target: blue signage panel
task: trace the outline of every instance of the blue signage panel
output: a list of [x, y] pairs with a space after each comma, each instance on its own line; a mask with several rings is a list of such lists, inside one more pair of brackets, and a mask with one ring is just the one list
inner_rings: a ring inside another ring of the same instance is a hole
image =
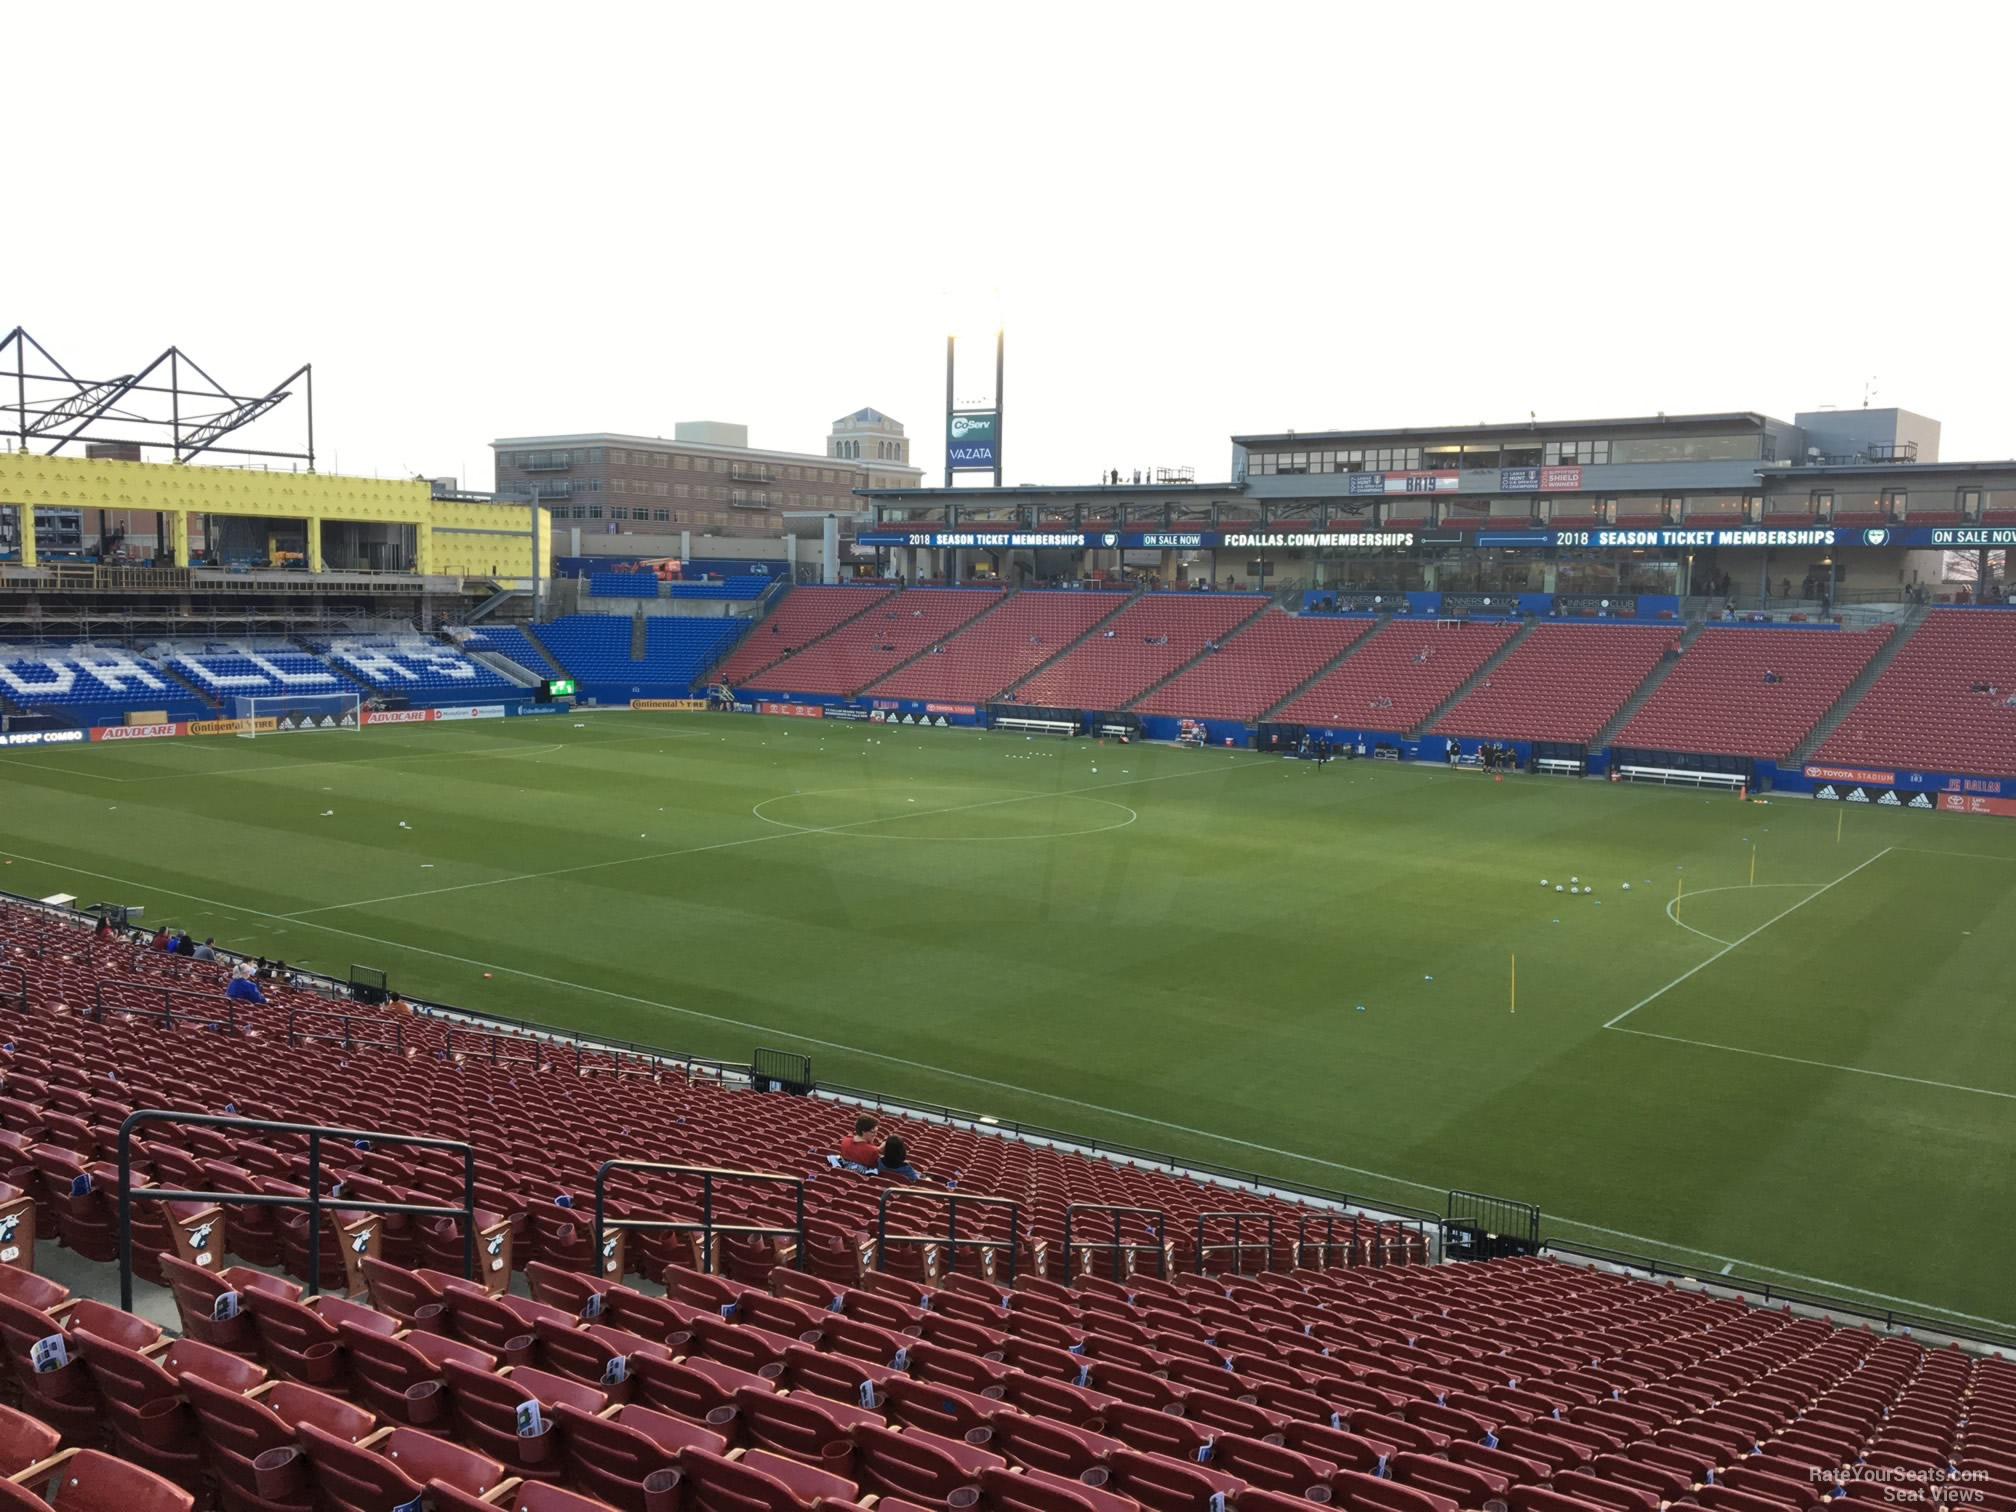
[[1501, 468], [1499, 490], [1505, 492], [1538, 492], [1540, 487], [1540, 469], [1536, 467]]
[[1074, 548], [1141, 550], [1222, 549], [1279, 551], [1352, 548], [1382, 550], [1412, 547], [1419, 537], [1412, 531], [1260, 532], [1219, 531], [1114, 533], [1041, 531], [881, 531], [860, 534], [856, 539], [858, 545], [933, 548], [996, 548], [1019, 549]]
[[1351, 495], [1382, 495], [1386, 492], [1385, 474], [1377, 472], [1357, 472], [1347, 475], [1347, 492]]

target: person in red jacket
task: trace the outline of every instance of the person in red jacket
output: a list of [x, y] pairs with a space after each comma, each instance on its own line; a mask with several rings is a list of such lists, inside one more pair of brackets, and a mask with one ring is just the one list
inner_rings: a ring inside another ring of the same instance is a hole
[[840, 1140], [839, 1155], [843, 1161], [872, 1170], [879, 1164], [883, 1141], [875, 1135], [878, 1125], [875, 1117], [864, 1113], [857, 1118], [853, 1134]]

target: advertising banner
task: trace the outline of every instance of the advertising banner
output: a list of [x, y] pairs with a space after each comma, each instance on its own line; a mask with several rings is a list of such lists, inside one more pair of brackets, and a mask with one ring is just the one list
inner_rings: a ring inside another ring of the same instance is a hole
[[1548, 467], [1540, 469], [1539, 488], [1544, 492], [1577, 491], [1582, 487], [1582, 468], [1578, 465]]
[[276, 719], [268, 717], [253, 718], [239, 718], [189, 722], [186, 733], [196, 736], [257, 734], [275, 732], [278, 727]]
[[417, 723], [432, 721], [436, 711], [429, 709], [404, 709], [400, 710], [366, 710], [363, 718], [367, 725]]
[[2016, 818], [2016, 799], [1988, 797], [1956, 793], [1940, 793], [1938, 803], [1939, 812], [1979, 814]]
[[1297, 549], [1358, 547], [1372, 549], [1406, 548], [1415, 545], [1416, 536], [1410, 532], [1384, 532], [1352, 531], [1347, 532], [1279, 533], [1227, 533], [1220, 538], [1220, 544], [1228, 548], [1288, 550]]
[[932, 702], [925, 705], [926, 712], [932, 714], [945, 714], [961, 716], [972, 716], [978, 713], [976, 706], [964, 704], [936, 703]]
[[707, 708], [707, 700], [690, 698], [670, 699], [633, 698], [629, 702], [629, 708], [633, 710], [648, 710], [699, 711]]
[[1456, 492], [1460, 485], [1460, 474], [1455, 471], [1412, 471], [1408, 472], [1362, 472], [1349, 474], [1347, 478], [1347, 493], [1353, 495], [1378, 494], [1412, 494]]
[[1884, 785], [1893, 786], [1897, 783], [1897, 773], [1890, 771], [1812, 764], [1804, 766], [1804, 775], [1809, 778], [1843, 783]]
[[[1356, 530], [1314, 533], [1277, 531], [1224, 532], [1214, 531], [1170, 532], [1110, 532], [927, 531], [865, 533], [857, 538], [858, 545], [939, 548], [1041, 549], [1046, 548], [1144, 550], [1250, 548], [1284, 549], [1339, 548], [1394, 549], [1412, 547], [1416, 538], [1411, 532]], [[1548, 544], [1544, 536], [1535, 536], [1535, 544]]]
[[81, 729], [28, 731], [0, 734], [0, 747], [22, 747], [77, 743], [86, 741], [86, 732]]
[[1558, 547], [1617, 548], [1674, 547], [1681, 548], [1738, 547], [1830, 547], [1837, 544], [1837, 536], [1848, 537], [1856, 532], [1838, 532], [1830, 527], [1788, 528], [1777, 529], [1743, 527], [1735, 528], [1663, 528], [1631, 529], [1605, 528], [1552, 531], [1552, 544]]
[[992, 470], [997, 466], [999, 423], [998, 412], [953, 414], [948, 419], [947, 442], [948, 467], [953, 471], [972, 470]]
[[98, 741], [167, 738], [186, 734], [186, 726], [180, 722], [167, 722], [93, 728], [91, 738]]
[[825, 711], [823, 706], [814, 704], [790, 704], [765, 701], [756, 704], [756, 712], [761, 714], [794, 717], [818, 718], [823, 717]]
[[868, 721], [871, 711], [851, 706], [826, 706], [823, 717], [829, 720], [856, 721]]
[[506, 710], [504, 705], [490, 705], [486, 706], [461, 706], [437, 708], [431, 712], [436, 720], [466, 720], [505, 717]]

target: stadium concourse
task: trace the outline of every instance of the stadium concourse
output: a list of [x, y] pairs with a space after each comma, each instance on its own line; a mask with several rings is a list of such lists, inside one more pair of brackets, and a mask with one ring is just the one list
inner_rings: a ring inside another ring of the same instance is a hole
[[[145, 1512], [524, 1508], [524, 1512], [801, 1512], [849, 1507], [1067, 1512], [1284, 1512], [1314, 1500], [1374, 1512], [1653, 1512], [1676, 1503], [1733, 1512], [1794, 1512], [1825, 1499], [2016, 1510], [2016, 1366], [2005, 1360], [1535, 1256], [1436, 1265], [1422, 1227], [1209, 1184], [968, 1127], [904, 1118], [911, 1157], [940, 1179], [924, 1190], [831, 1164], [853, 1104], [754, 1090], [759, 1078], [278, 981], [264, 1006], [223, 997], [225, 964], [169, 957], [55, 907], [0, 910], [12, 990], [0, 1114], [8, 1160], [0, 1313], [8, 1404], [0, 1407], [0, 1470], [69, 1506]], [[122, 1129], [130, 1129], [132, 1312], [106, 1301], [122, 1235]], [[149, 1199], [147, 1189], [261, 1200]]]

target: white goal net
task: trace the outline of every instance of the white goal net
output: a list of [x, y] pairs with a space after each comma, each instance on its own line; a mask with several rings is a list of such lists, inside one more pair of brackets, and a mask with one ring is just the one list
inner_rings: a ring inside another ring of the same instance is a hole
[[239, 738], [303, 731], [359, 731], [363, 726], [363, 694], [355, 692], [242, 695], [234, 698], [234, 720]]

